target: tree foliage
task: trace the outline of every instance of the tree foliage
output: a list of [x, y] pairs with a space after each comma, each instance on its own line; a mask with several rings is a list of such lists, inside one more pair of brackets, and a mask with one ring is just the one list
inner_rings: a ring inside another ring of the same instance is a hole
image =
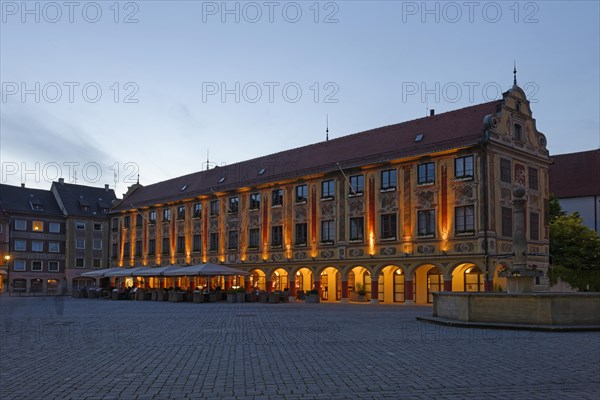
[[549, 277], [552, 284], [556, 283], [558, 278], [581, 290], [600, 291], [600, 236], [593, 230], [584, 225], [582, 217], [576, 212], [568, 215], [562, 210], [556, 199], [551, 197], [550, 202], [550, 253], [552, 257], [552, 265], [549, 271]]

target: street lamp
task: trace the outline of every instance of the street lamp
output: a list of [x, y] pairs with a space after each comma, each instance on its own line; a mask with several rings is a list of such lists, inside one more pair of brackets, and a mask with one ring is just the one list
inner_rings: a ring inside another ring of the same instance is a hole
[[11, 256], [7, 254], [5, 254], [4, 257], [4, 265], [6, 269], [6, 278], [5, 282], [7, 286], [7, 290], [9, 291], [9, 296], [10, 294], [10, 282], [9, 275], [10, 273], [9, 262], [11, 258]]

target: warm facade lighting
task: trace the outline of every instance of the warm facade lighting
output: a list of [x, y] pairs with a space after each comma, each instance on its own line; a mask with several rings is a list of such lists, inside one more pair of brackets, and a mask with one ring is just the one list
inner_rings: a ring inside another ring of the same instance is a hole
[[375, 255], [375, 236], [373, 231], [370, 231], [369, 236], [369, 253], [372, 257], [373, 256]]

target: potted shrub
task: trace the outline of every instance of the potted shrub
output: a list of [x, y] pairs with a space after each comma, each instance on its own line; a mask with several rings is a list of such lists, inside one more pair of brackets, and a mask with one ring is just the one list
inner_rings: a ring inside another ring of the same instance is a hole
[[360, 302], [365, 302], [367, 301], [366, 292], [364, 285], [360, 283], [357, 283], [356, 285], [357, 301]]
[[274, 291], [276, 292], [269, 293], [269, 303], [279, 303], [280, 301], [281, 292], [279, 291]]
[[319, 303], [320, 301], [318, 290], [314, 289], [309, 291], [308, 291], [305, 298], [305, 302], [308, 303]]
[[245, 289], [241, 287], [237, 289], [236, 294], [236, 302], [241, 303], [245, 302], [245, 295], [246, 297]]
[[227, 302], [230, 303], [235, 303], [237, 294], [235, 293], [237, 293], [235, 289], [230, 289], [227, 293]]

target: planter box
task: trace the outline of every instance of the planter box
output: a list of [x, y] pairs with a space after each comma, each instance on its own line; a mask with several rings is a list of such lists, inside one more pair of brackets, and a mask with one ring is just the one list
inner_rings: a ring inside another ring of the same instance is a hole
[[217, 294], [215, 293], [211, 293], [207, 296], [209, 296], [209, 302], [217, 302]]
[[269, 296], [269, 303], [279, 303], [280, 301], [280, 295], [279, 293], [275, 294], [276, 293], [270, 293]]
[[259, 292], [258, 298], [259, 302], [263, 303], [267, 303], [268, 299], [268, 294], [263, 292], [261, 292], [260, 294]]
[[200, 291], [194, 291], [193, 294], [193, 302], [196, 303], [202, 303], [207, 301], [207, 296]]
[[248, 302], [257, 302], [258, 299], [256, 293], [254, 292], [250, 293], [245, 293], [245, 301]]
[[185, 297], [185, 301], [188, 302], [193, 302], [193, 292], [186, 292]]
[[111, 299], [114, 300], [119, 300], [119, 292], [114, 290], [111, 293]]
[[138, 289], [135, 294], [135, 300], [144, 300], [145, 292], [146, 291], [142, 289]]
[[306, 303], [320, 303], [320, 298], [318, 294], [308, 294], [305, 299]]
[[238, 292], [237, 294], [236, 292], [236, 302], [239, 303], [244, 303], [245, 301], [245, 296], [246, 294], [242, 292]]
[[227, 303], [235, 303], [236, 301], [236, 293], [227, 293]]
[[185, 298], [186, 292], [178, 291], [180, 292], [175, 292], [174, 301], [177, 302], [183, 302]]

